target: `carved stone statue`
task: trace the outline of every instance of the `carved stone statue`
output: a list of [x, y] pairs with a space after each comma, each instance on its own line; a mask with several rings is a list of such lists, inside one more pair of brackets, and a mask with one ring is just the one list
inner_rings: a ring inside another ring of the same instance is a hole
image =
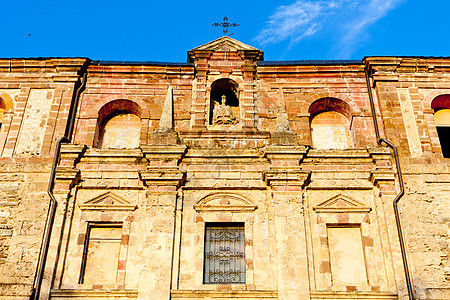
[[237, 122], [236, 117], [235, 117], [231, 107], [227, 105], [226, 104], [226, 96], [222, 95], [220, 105], [219, 103], [215, 101], [214, 103], [213, 118], [213, 123], [214, 125], [219, 124], [236, 124]]

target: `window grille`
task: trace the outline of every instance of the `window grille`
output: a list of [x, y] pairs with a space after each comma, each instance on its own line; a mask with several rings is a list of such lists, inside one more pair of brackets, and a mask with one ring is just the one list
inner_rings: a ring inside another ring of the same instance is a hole
[[204, 264], [204, 284], [245, 284], [245, 248], [244, 227], [244, 223], [207, 223], [205, 229], [205, 241]]

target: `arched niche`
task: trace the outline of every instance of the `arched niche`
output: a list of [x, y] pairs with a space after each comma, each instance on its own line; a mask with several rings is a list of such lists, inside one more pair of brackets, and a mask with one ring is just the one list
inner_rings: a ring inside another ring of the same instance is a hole
[[8, 94], [4, 93], [0, 95], [0, 126], [2, 125], [3, 121], [4, 114], [5, 110], [9, 109], [13, 109], [13, 102], [11, 98]]
[[139, 146], [141, 126], [141, 115], [142, 111], [139, 105], [132, 101], [128, 100], [114, 100], [106, 104], [99, 110], [96, 134], [96, 141], [95, 146], [101, 148], [113, 148], [118, 149], [131, 148], [135, 148]]
[[345, 149], [352, 146], [350, 131], [351, 109], [347, 103], [339, 99], [333, 98], [323, 98], [313, 102], [309, 108], [310, 118], [311, 140], [313, 148], [324, 149]]
[[450, 94], [441, 95], [436, 97], [431, 103], [431, 107], [434, 112], [434, 117], [436, 128], [444, 158], [450, 158]]
[[[239, 93], [238, 84], [234, 80], [226, 78], [222, 78], [217, 80], [212, 83], [210, 93], [210, 111], [209, 124], [212, 125], [230, 124], [234, 124], [238, 123], [239, 119], [240, 112], [239, 107]], [[224, 100], [226, 101], [224, 104]]]

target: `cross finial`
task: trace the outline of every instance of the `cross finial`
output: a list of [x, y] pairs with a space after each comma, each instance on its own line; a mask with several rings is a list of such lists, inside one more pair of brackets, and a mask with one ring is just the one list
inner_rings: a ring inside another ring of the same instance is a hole
[[228, 27], [235, 27], [240, 26], [240, 24], [234, 23], [230, 23], [228, 22], [228, 18], [225, 16], [223, 19], [223, 23], [213, 23], [212, 26], [221, 27], [223, 27], [223, 32], [226, 37], [228, 32]]

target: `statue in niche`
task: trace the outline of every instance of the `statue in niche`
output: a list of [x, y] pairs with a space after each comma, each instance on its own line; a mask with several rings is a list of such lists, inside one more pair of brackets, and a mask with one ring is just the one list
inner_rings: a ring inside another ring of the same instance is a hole
[[235, 117], [231, 107], [227, 105], [226, 104], [226, 96], [222, 95], [220, 105], [218, 102], [214, 101], [213, 119], [213, 123], [214, 125], [218, 124], [229, 124], [233, 125], [238, 123], [237, 122], [236, 117]]

